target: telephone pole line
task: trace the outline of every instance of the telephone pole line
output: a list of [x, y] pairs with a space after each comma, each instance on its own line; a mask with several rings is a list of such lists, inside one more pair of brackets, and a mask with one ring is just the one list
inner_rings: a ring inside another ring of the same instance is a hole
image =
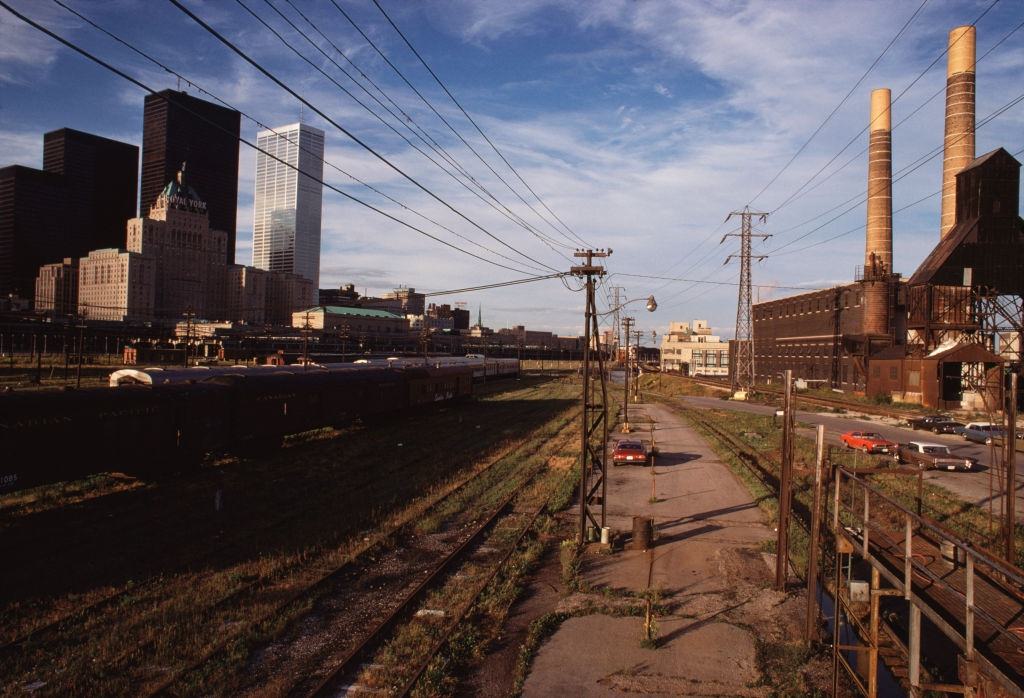
[[631, 332], [631, 328], [635, 320], [631, 317], [623, 318], [625, 341], [624, 370], [624, 390], [623, 411], [624, 409], [623, 424], [620, 431], [623, 433], [630, 433], [631, 429], [628, 412], [629, 406], [629, 392], [631, 365], [629, 343]]
[[[583, 546], [587, 540], [587, 521], [600, 530], [606, 523], [606, 503], [607, 483], [605, 466], [608, 437], [607, 406], [607, 386], [603, 354], [601, 350], [594, 279], [605, 274], [604, 267], [594, 263], [595, 259], [605, 258], [611, 255], [612, 250], [588, 250], [575, 250], [574, 257], [585, 260], [584, 264], [572, 266], [569, 273], [586, 279], [585, 339], [582, 370], [583, 426], [581, 440], [581, 457], [579, 543]], [[591, 397], [591, 388], [595, 378], [591, 375], [592, 351], [596, 354], [597, 372], [600, 383], [600, 396]], [[595, 517], [593, 509], [600, 502], [600, 524]]]
[[[736, 342], [736, 357], [729, 357], [733, 367], [733, 390], [748, 390], [753, 388], [755, 380], [752, 314], [751, 259], [763, 260], [767, 255], [751, 255], [752, 218], [756, 217], [762, 223], [766, 221], [769, 213], [753, 211], [746, 205], [742, 211], [733, 211], [727, 216], [726, 221], [735, 216], [741, 217], [741, 233], [726, 233], [719, 244], [723, 244], [726, 238], [735, 236], [741, 238], [740, 255], [729, 255], [725, 261], [725, 265], [734, 257], [739, 256], [741, 263], [735, 334]], [[757, 237], [765, 240], [771, 235], [759, 233]]]

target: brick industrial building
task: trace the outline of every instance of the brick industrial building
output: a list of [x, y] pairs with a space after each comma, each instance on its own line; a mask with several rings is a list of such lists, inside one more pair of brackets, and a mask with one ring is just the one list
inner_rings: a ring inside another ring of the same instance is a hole
[[947, 75], [947, 98], [940, 240], [908, 280], [893, 272], [891, 176], [891, 144], [888, 90], [872, 92], [869, 150], [866, 241], [864, 265], [858, 268], [851, 284], [757, 304], [753, 309], [755, 371], [759, 382], [775, 381], [784, 369], [793, 369], [795, 377], [835, 387], [939, 407], [999, 408], [1004, 364], [1021, 371], [1021, 339], [1024, 327], [1024, 224], [1019, 215], [1020, 163], [1002, 148], [974, 158], [974, 98], [975, 28], [962, 26], [951, 31]]

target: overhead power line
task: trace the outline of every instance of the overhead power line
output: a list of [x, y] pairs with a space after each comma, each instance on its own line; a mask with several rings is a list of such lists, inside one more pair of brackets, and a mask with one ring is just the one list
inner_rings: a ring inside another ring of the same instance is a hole
[[[159, 96], [156, 90], [53, 31], [31, 19], [15, 9], [5, 0], [0, 0], [0, 6], [22, 21], [100, 66], [152, 95]], [[301, 172], [306, 176], [325, 187], [377, 213], [382, 216], [454, 250], [488, 264], [519, 273], [523, 271], [486, 258], [461, 248], [364, 201], [317, 177]], [[290, 163], [240, 136], [237, 140], [283, 165], [298, 172], [298, 168]], [[174, 105], [225, 133], [232, 133], [210, 120], [180, 104]]]
[[168, 0], [177, 8], [229, 49], [338, 130], [409, 182], [468, 223], [496, 241], [526, 259], [552, 271], [558, 270], [515, 248], [467, 216], [396, 165], [292, 88], [261, 64], [186, 7], [180, 0]]
[[[866, 191], [832, 208], [824, 214], [819, 214], [818, 218], [856, 199], [854, 204], [824, 223], [769, 251], [767, 255], [773, 255], [798, 241], [807, 237], [856, 209], [868, 199], [873, 192]], [[945, 144], [937, 147], [914, 162], [900, 170], [897, 176], [893, 178], [892, 183], [900, 181], [944, 152]], [[1024, 100], [1024, 92], [977, 123], [973, 131], [974, 132], [991, 122]], [[888, 186], [888, 182], [883, 182], [874, 194]], [[961, 134], [953, 143], [962, 139], [968, 134]], [[810, 219], [795, 227], [799, 227], [815, 219]]]
[[[331, 162], [319, 154], [299, 142], [269, 126], [253, 116], [239, 109], [196, 83], [186, 76], [138, 48], [68, 5], [61, 0], [53, 0], [53, 2], [112, 39], [168, 73], [175, 76], [190, 86], [224, 106], [237, 112], [260, 128], [270, 131], [276, 136], [295, 146], [301, 151], [319, 160], [326, 166], [334, 170], [412, 214], [434, 225], [467, 243], [514, 264], [521, 265], [536, 271], [540, 268], [522, 262], [498, 251], [490, 248], [458, 232], [438, 221], [420, 212]], [[529, 272], [518, 269], [522, 274]]]
[[494, 196], [492, 192], [479, 182], [442, 147], [438, 148], [434, 139], [427, 140], [369, 91], [344, 68], [268, 0], [263, 0], [265, 4], [326, 59], [361, 89], [394, 119], [407, 128], [410, 132], [443, 160], [453, 164], [454, 168], [484, 193], [490, 200], [464, 182], [455, 174], [425, 152], [379, 114], [293, 46], [275, 29], [241, 0], [235, 0], [239, 5], [272, 34], [287, 48], [304, 61], [415, 150], [486, 204], [490, 206], [510, 220], [513, 224], [523, 227], [565, 260], [571, 262], [569, 258], [554, 248], [553, 243], [569, 249], [567, 244], [552, 240], [536, 231]]
[[428, 292], [423, 295], [426, 297], [432, 297], [448, 295], [452, 295], [504, 287], [560, 278], [570, 275], [565, 272], [558, 273], [521, 279], [463, 288], [449, 290]]
[[406, 36], [397, 26], [377, 0], [373, 0], [374, 4], [433, 78], [472, 125], [505, 164], [541, 205], [577, 240], [587, 246], [591, 246], [578, 235], [555, 214], [519, 173], [517, 169], [513, 166], [456, 98], [412, 44]]
[[574, 240], [558, 229], [537, 212], [529, 202], [499, 173], [491, 165], [479, 152], [451, 123], [433, 104], [405, 75], [351, 16], [334, 0], [330, 0], [332, 4], [337, 10], [353, 27], [371, 47], [427, 107], [473, 154], [510, 192], [570, 243], [575, 244]]
[[[822, 240], [814, 242], [796, 249], [781, 253], [773, 256], [780, 256], [798, 253], [827, 243], [856, 232], [863, 230], [863, 225], [859, 225], [850, 229]], [[941, 189], [940, 189], [902, 207], [893, 211], [894, 215], [901, 212], [918, 205], [941, 194]], [[1024, 148], [1023, 148], [1012, 154], [1016, 158], [1024, 153]]]
[[[816, 184], [808, 187], [814, 180], [837, 159], [871, 127], [871, 122], [850, 139], [835, 155], [791, 194], [772, 210], [773, 214], [789, 204], [816, 189], [855, 161], [867, 151], [866, 146], [856, 155]], [[893, 106], [913, 88], [948, 52], [951, 46], [947, 45], [920, 73], [891, 100], [890, 104], [877, 118], [882, 118], [892, 110]], [[945, 85], [942, 87], [909, 114], [894, 125], [891, 130], [894, 131], [918, 112], [936, 97], [945, 91]], [[1023, 22], [1005, 35], [974, 62], [975, 66], [991, 53], [1023, 26]], [[975, 26], [994, 6], [998, 0], [994, 0], [970, 25]], [[953, 45], [963, 39], [965, 35], [960, 35], [954, 40]]]
[[814, 139], [853, 94], [863, 81], [878, 64], [888, 51], [905, 32], [913, 21], [923, 9], [929, 0], [922, 0], [921, 3], [883, 50], [840, 101], [818, 126], [810, 136], [779, 171], [771, 179], [750, 201], [747, 205], [752, 205], [792, 164]]

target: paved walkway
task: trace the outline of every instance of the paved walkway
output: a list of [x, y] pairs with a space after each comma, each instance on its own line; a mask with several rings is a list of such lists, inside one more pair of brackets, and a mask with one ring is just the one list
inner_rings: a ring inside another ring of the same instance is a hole
[[[654, 421], [654, 437], [658, 446], [653, 479], [657, 502], [651, 502], [652, 468], [632, 466], [612, 467], [608, 487], [609, 526], [618, 531], [631, 532], [633, 515], [654, 517], [657, 541], [652, 550], [587, 555], [582, 574], [594, 593], [564, 599], [563, 610], [577, 611], [599, 599], [612, 599], [651, 588], [659, 590], [669, 613], [657, 619], [658, 649], [641, 647], [642, 618], [596, 613], [571, 617], [540, 649], [524, 687], [525, 696], [721, 695], [759, 696], [767, 690], [758, 684], [754, 629], [759, 619], [779, 625], [779, 634], [790, 635], [796, 631], [777, 609], [787, 598], [769, 589], [770, 570], [759, 550], [761, 542], [773, 536], [751, 496], [707, 445], [681, 418], [659, 404], [631, 406], [631, 416], [643, 415]], [[649, 424], [640, 424], [632, 436], [650, 440]]]

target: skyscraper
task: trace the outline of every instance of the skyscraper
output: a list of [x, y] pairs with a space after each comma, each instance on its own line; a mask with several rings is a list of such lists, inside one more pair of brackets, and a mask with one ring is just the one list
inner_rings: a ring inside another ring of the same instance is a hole
[[125, 223], [136, 215], [139, 150], [136, 146], [68, 128], [64, 128], [44, 134], [43, 169], [64, 176], [67, 186], [67, 205], [68, 229], [75, 230], [74, 245], [48, 261], [57, 262], [61, 255], [73, 257], [84, 256], [89, 250], [121, 246], [124, 240]]
[[257, 154], [254, 201], [253, 266], [260, 269], [293, 273], [312, 281], [314, 290], [318, 288], [321, 232], [324, 132], [305, 124], [297, 123], [257, 133], [257, 143], [260, 150]]
[[125, 222], [135, 215], [138, 168], [138, 147], [76, 130], [65, 128], [44, 134], [43, 170], [16, 165], [0, 169], [0, 295], [31, 299], [40, 266], [83, 256], [93, 249], [119, 246], [123, 242]]
[[239, 112], [172, 90], [166, 90], [145, 97], [143, 135], [141, 188], [139, 215], [145, 218], [168, 182], [174, 180], [183, 162], [187, 164], [190, 183], [203, 196], [208, 208], [210, 228], [227, 232], [227, 262], [233, 263], [235, 249], [240, 121]]

